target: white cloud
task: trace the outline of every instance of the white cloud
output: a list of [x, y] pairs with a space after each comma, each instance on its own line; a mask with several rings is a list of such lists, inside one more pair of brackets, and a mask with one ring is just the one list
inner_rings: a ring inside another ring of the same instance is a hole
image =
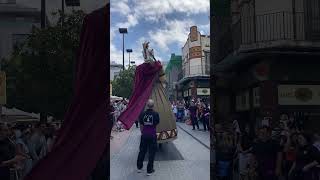
[[209, 14], [210, 4], [209, 0], [152, 0], [148, 0], [130, 1], [130, 7], [128, 6], [129, 0], [111, 0], [111, 12], [121, 13], [123, 16], [127, 16], [126, 22], [122, 22], [117, 24], [117, 26], [129, 27], [133, 27], [138, 24], [138, 22], [142, 19], [149, 21], [155, 21], [164, 20], [165, 16], [172, 13], [177, 12], [183, 13], [187, 15], [197, 14], [201, 13], [205, 13]]
[[176, 43], [180, 46], [182, 47], [186, 41], [188, 36], [190, 27], [194, 25], [194, 22], [191, 20], [185, 20], [181, 21], [177, 20], [172, 20], [174, 21], [167, 21], [164, 28], [156, 31], [149, 31], [148, 35], [152, 41], [152, 45], [153, 44], [159, 47], [161, 51], [165, 51], [163, 52], [169, 51], [169, 45]]
[[201, 34], [204, 35], [210, 35], [210, 22], [207, 23], [209, 24], [198, 25], [198, 29]]
[[164, 17], [165, 15], [170, 14], [176, 12], [184, 13], [188, 15], [195, 14], [204, 13], [208, 13], [209, 15], [210, 4], [209, 0], [156, 0], [158, 1], [152, 0], [138, 0], [134, 6], [135, 6], [134, 11], [135, 15], [139, 18], [143, 18], [147, 20], [156, 21]]
[[[169, 45], [176, 44], [181, 47], [182, 47], [186, 41], [191, 26], [196, 25], [192, 20], [166, 20], [167, 15], [178, 12], [185, 14], [186, 18], [191, 15], [202, 13], [207, 13], [209, 16], [210, 0], [138, 0], [140, 1], [132, 0], [111, 0], [111, 22], [112, 20], [112, 13], [117, 13], [126, 18], [124, 22], [111, 23], [114, 24], [113, 31], [111, 28], [111, 60], [116, 62], [122, 64], [122, 50], [116, 49], [116, 47], [113, 43], [113, 38], [116, 34], [119, 27], [123, 27], [132, 28], [139, 24], [141, 20], [158, 22], [159, 21], [165, 22], [165, 26], [153, 31], [149, 31], [147, 35], [138, 39], [131, 49], [136, 50], [131, 55], [131, 59], [135, 61], [139, 64], [143, 63], [142, 50], [142, 44], [145, 40], [149, 40], [151, 48], [154, 48], [156, 59], [165, 61], [168, 59], [162, 59], [157, 55], [164, 54], [170, 53]], [[199, 30], [204, 34], [208, 34], [210, 25], [208, 24], [199, 26]], [[125, 61], [128, 61], [128, 56], [126, 52], [125, 57]]]
[[122, 15], [126, 15], [130, 13], [131, 11], [129, 6], [128, 5], [128, 0], [113, 0], [111, 1], [111, 5], [110, 9], [111, 13], [118, 13]]
[[133, 27], [138, 24], [138, 20], [136, 16], [130, 14], [128, 15], [127, 16], [127, 21], [123, 23], [118, 23], [117, 22], [116, 27], [119, 28], [125, 27], [129, 29], [131, 27]]

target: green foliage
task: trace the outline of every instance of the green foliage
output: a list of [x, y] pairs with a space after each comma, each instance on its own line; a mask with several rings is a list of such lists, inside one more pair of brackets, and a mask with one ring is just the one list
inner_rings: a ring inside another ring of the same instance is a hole
[[7, 74], [8, 79], [7, 84], [8, 107], [16, 107], [31, 112], [35, 112], [45, 114], [49, 114], [57, 118], [62, 118], [71, 97], [75, 66], [76, 54], [79, 44], [82, 24], [85, 14], [83, 11], [75, 11], [71, 14], [65, 14], [63, 27], [61, 24], [62, 16], [61, 12], [58, 13], [60, 18], [56, 25], [47, 27], [45, 29], [41, 29], [34, 27], [31, 34], [23, 45], [15, 48], [10, 59], [2, 62], [2, 68]]
[[112, 84], [112, 89], [113, 95], [126, 98], [130, 98], [131, 94], [132, 95], [134, 76], [135, 70], [135, 66], [131, 66], [130, 68], [120, 72], [120, 74], [111, 82]]

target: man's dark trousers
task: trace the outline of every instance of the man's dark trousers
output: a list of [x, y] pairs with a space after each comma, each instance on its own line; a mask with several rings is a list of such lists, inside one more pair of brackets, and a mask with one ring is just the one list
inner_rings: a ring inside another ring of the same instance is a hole
[[198, 121], [196, 116], [191, 116], [192, 126], [193, 124], [193, 128], [194, 130], [196, 125], [198, 130], [199, 128], [199, 126]]
[[144, 158], [146, 153], [148, 152], [149, 154], [149, 159], [147, 167], [147, 172], [150, 173], [152, 172], [153, 168], [153, 166], [155, 155], [157, 148], [157, 141], [156, 137], [148, 136], [141, 136], [140, 149], [139, 156], [138, 154], [137, 167], [138, 169], [142, 169], [143, 165]]

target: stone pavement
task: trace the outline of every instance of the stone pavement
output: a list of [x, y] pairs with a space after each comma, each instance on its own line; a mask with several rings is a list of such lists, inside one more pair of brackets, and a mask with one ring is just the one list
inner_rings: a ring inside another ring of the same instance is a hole
[[192, 126], [188, 125], [185, 123], [183, 123], [177, 122], [177, 126], [179, 127], [187, 133], [192, 136], [198, 141], [204, 145], [208, 148], [210, 148], [210, 132], [208, 131], [201, 131], [203, 128], [201, 123], [199, 123], [200, 129], [201, 130], [192, 130]]
[[132, 130], [131, 128], [129, 131], [125, 131], [127, 130], [120, 132], [112, 131], [111, 134], [112, 138], [113, 137], [110, 141], [110, 157], [112, 158], [114, 154], [115, 154], [120, 151], [121, 148], [126, 142], [129, 137]]
[[110, 160], [111, 168], [111, 180], [141, 180], [145, 179], [156, 180], [194, 180], [198, 179], [205, 180], [210, 180], [210, 150], [204, 146], [184, 131], [178, 128], [178, 139], [172, 142], [173, 143], [164, 144], [161, 151], [157, 152], [156, 156], [156, 160], [154, 164], [155, 173], [151, 176], [146, 176], [146, 161], [144, 164], [143, 173], [137, 173], [136, 168], [136, 162], [138, 153], [138, 149], [140, 141], [140, 130], [133, 127], [125, 143], [118, 152], [114, 153]]

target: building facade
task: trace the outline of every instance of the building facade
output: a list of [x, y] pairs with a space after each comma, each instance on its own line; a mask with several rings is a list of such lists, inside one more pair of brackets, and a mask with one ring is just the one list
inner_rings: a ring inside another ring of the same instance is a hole
[[16, 45], [18, 45], [26, 40], [31, 33], [33, 26], [40, 27], [40, 11], [35, 8], [31, 8], [19, 5], [13, 0], [2, 0], [0, 4], [0, 60], [4, 58], [9, 58], [9, 57]]
[[291, 0], [275, 1], [251, 0], [247, 1], [237, 0], [232, 0], [229, 6], [229, 16], [217, 16], [212, 19], [223, 19], [228, 22], [215, 38], [216, 53], [212, 60], [214, 64], [214, 76], [216, 80], [216, 103], [220, 105], [216, 107], [217, 121], [231, 121], [232, 114], [237, 114], [242, 124], [251, 124], [257, 126], [265, 125], [276, 126], [282, 117], [290, 117], [304, 123], [304, 127], [312, 130], [320, 124], [315, 120], [320, 118], [320, 103], [317, 99], [319, 93], [318, 89], [320, 84], [319, 73], [316, 67], [320, 66], [319, 58], [320, 42], [320, 0]]
[[192, 26], [189, 33], [188, 38], [182, 50], [182, 72], [179, 77], [178, 88], [178, 96], [187, 100], [191, 98], [208, 98], [210, 94], [209, 82], [210, 78], [210, 36], [201, 35], [199, 31], [197, 30], [197, 26]]
[[182, 56], [180, 55], [171, 54], [171, 57], [165, 69], [167, 85], [166, 88], [167, 94], [169, 98], [170, 101], [176, 101], [177, 99], [177, 91], [176, 87], [179, 80], [178, 76], [182, 71]]

